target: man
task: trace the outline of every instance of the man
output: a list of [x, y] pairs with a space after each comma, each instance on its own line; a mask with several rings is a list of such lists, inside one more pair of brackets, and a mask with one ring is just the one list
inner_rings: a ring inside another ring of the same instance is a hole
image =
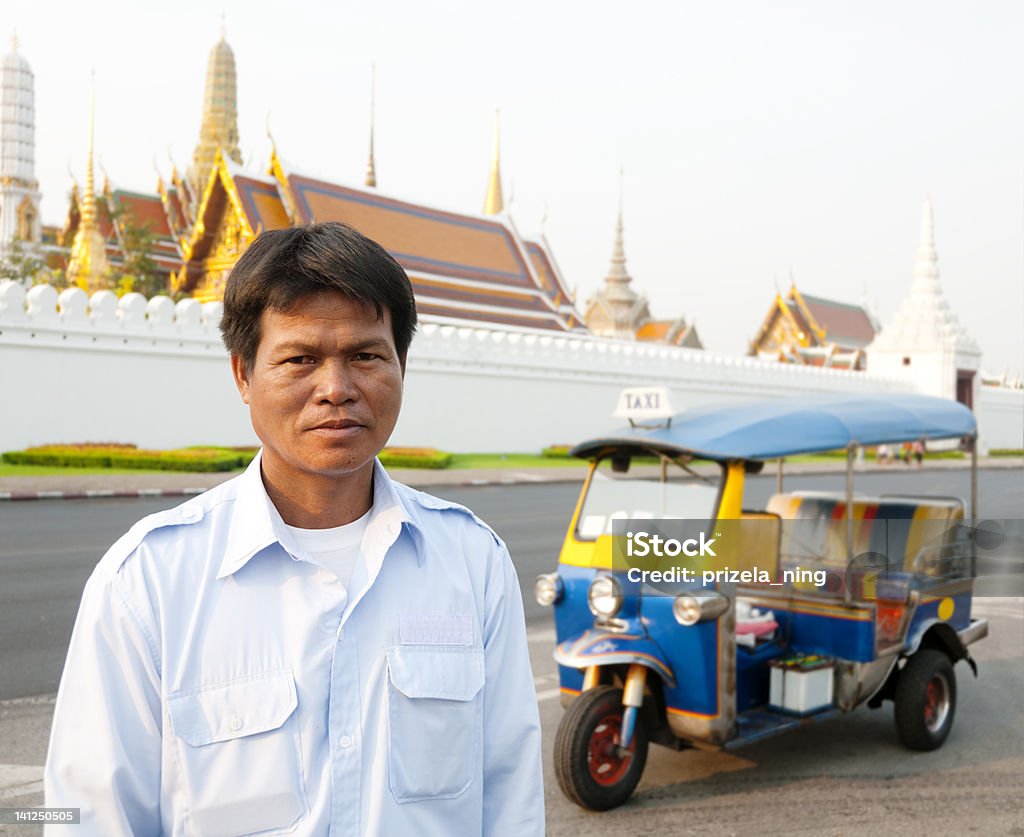
[[59, 692], [45, 773], [46, 805], [82, 808], [82, 835], [152, 834], [530, 835], [544, 832], [539, 725], [517, 577], [502, 541], [467, 509], [394, 483], [376, 460], [399, 416], [407, 352], [417, 322], [412, 288], [402, 268], [379, 246], [342, 224], [317, 224], [262, 234], [240, 258], [227, 283], [221, 327], [236, 383], [263, 448], [246, 473], [176, 508], [141, 520], [103, 557], [86, 586]]

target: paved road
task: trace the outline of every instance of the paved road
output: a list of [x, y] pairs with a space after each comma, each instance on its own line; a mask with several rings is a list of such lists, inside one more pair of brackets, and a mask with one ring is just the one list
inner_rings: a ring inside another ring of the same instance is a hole
[[[532, 577], [553, 567], [578, 487], [549, 484], [437, 490], [474, 508], [498, 530], [511, 546], [526, 596], [530, 645], [545, 742], [546, 804], [550, 834], [583, 837], [613, 833], [714, 834], [1024, 834], [1024, 700], [1024, 599], [981, 599], [975, 612], [991, 619], [991, 636], [975, 648], [982, 675], [976, 680], [958, 665], [959, 703], [954, 730], [945, 746], [937, 753], [909, 753], [896, 740], [890, 704], [875, 712], [864, 710], [732, 753], [691, 751], [677, 754], [654, 746], [637, 793], [626, 807], [601, 815], [581, 811], [562, 797], [552, 771], [551, 748], [561, 715], [549, 613], [532, 602]], [[0, 505], [0, 806], [41, 804], [41, 775], [55, 690], [83, 583], [103, 550], [138, 517], [178, 502], [166, 500], [36, 502]], [[968, 475], [959, 471], [927, 471], [864, 476], [857, 488], [866, 492], [921, 492], [966, 495]], [[990, 517], [1020, 517], [1024, 506], [1024, 472], [984, 472], [981, 478], [983, 512]], [[818, 476], [788, 480], [786, 488], [841, 490], [842, 477]], [[753, 480], [750, 505], [774, 492], [773, 477]], [[39, 833], [27, 828], [10, 833]]]
[[[980, 678], [974, 679], [962, 663], [956, 667], [959, 696], [954, 728], [943, 748], [930, 754], [905, 751], [897, 740], [890, 703], [875, 712], [865, 709], [733, 752], [672, 751], [652, 745], [644, 775], [633, 798], [622, 808], [602, 814], [582, 811], [562, 796], [553, 773], [552, 746], [563, 711], [558, 700], [556, 667], [552, 659], [553, 630], [541, 621], [528, 631], [542, 725], [546, 812], [550, 837], [607, 837], [611, 834], [712, 835], [844, 835], [1024, 835], [1024, 702], [1024, 599], [979, 599], [974, 612], [990, 620], [991, 636], [974, 647]], [[0, 807], [42, 805], [42, 772], [53, 705], [53, 696], [0, 702]], [[0, 828], [0, 833], [37, 836], [38, 828]]]
[[[0, 700], [55, 692], [83, 586], [98, 558], [134, 521], [148, 514], [180, 503], [177, 498], [45, 501], [0, 504]], [[552, 570], [579, 490], [577, 484], [529, 484], [435, 489], [436, 493], [470, 506], [496, 529], [509, 545], [519, 574], [529, 624], [550, 617], [532, 598], [533, 579], [540, 573]], [[895, 471], [890, 474], [866, 474], [858, 479], [857, 490], [872, 494], [910, 492], [965, 496], [969, 493], [969, 473], [962, 470]], [[980, 472], [980, 503], [985, 516], [1000, 518], [1024, 518], [1024, 470], [989, 470]], [[845, 479], [838, 474], [787, 478], [785, 489], [842, 490]], [[762, 504], [775, 489], [774, 477], [753, 478], [747, 497], [748, 506]]]

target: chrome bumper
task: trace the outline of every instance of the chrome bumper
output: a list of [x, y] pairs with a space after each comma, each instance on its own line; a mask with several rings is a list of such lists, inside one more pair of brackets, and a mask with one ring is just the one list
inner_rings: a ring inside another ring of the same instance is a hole
[[984, 619], [977, 619], [972, 621], [971, 625], [967, 628], [958, 632], [958, 636], [965, 647], [987, 636], [988, 634], [988, 620]]

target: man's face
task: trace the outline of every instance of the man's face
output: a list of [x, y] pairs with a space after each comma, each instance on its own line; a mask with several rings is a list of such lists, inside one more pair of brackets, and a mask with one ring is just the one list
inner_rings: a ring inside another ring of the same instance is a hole
[[395, 347], [389, 310], [379, 320], [373, 307], [367, 307], [338, 292], [324, 292], [301, 299], [291, 311], [264, 310], [261, 320], [261, 339], [252, 369], [247, 371], [240, 358], [232, 355], [232, 367], [243, 401], [249, 405], [253, 428], [264, 445], [263, 472], [280, 485], [285, 481], [308, 485], [310, 478], [336, 478], [371, 468], [372, 459], [384, 446], [394, 429], [401, 406], [404, 364]]

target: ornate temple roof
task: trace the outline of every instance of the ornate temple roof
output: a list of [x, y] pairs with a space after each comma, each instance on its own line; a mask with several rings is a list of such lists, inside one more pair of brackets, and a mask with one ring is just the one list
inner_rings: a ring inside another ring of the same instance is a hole
[[683, 318], [673, 320], [649, 320], [638, 329], [635, 336], [636, 340], [642, 342], [653, 342], [689, 348], [703, 349], [703, 345], [697, 332], [695, 324], [689, 323]]
[[[146, 227], [153, 236], [153, 246], [150, 252], [159, 273], [168, 274], [180, 268], [181, 260], [176, 238], [170, 226], [167, 208], [160, 195], [151, 195], [115, 188], [107, 181], [100, 196], [97, 197], [97, 211], [96, 226], [102, 239], [108, 265], [117, 268], [123, 263], [125, 254], [122, 242], [125, 223]], [[73, 188], [67, 221], [59, 238], [68, 244], [76, 237], [81, 220], [79, 192], [77, 186]], [[119, 225], [114, 223], [114, 215], [124, 219]]]
[[[188, 177], [182, 177], [175, 166], [166, 182], [159, 177], [156, 196], [108, 189], [110, 206], [121, 205], [141, 222], [150, 224], [157, 238], [154, 255], [169, 273], [171, 290], [204, 300], [219, 299], [233, 264], [261, 231], [315, 222], [336, 221], [347, 223], [377, 241], [404, 267], [413, 286], [421, 318], [444, 322], [476, 321], [560, 332], [586, 331], [546, 240], [526, 241], [502, 209], [497, 127], [487, 207], [499, 214], [488, 216], [452, 212], [378, 193], [371, 126], [371, 145], [365, 185], [342, 184], [306, 173], [284, 163], [273, 148], [268, 176], [249, 172], [238, 163], [234, 58], [223, 37], [210, 54], [201, 136]], [[118, 228], [100, 215], [100, 232], [113, 264], [120, 258]], [[80, 202], [75, 193], [64, 232], [70, 237], [80, 233]]]
[[785, 296], [777, 292], [773, 302], [750, 346], [749, 354], [768, 359], [812, 365], [863, 368], [864, 350], [876, 334], [874, 322], [864, 307], [801, 293], [793, 281], [789, 291]]
[[980, 347], [959, 322], [944, 296], [939, 281], [938, 259], [934, 241], [933, 209], [930, 200], [926, 200], [922, 212], [920, 242], [916, 256], [913, 281], [909, 293], [892, 319], [882, 330], [870, 347], [872, 351], [900, 353], [907, 352], [950, 352], [980, 357]]
[[340, 221], [351, 225], [379, 243], [405, 268], [413, 285], [421, 316], [473, 320], [564, 331], [578, 327], [579, 320], [556, 269], [543, 247], [534, 241], [534, 254], [507, 218], [500, 216], [491, 218], [450, 212], [386, 196], [372, 188], [343, 185], [299, 173], [277, 158], [278, 190], [294, 224], [316, 221]]
[[823, 328], [828, 339], [838, 345], [849, 348], [864, 347], [874, 339], [876, 330], [867, 311], [861, 306], [831, 300], [803, 293], [801, 297], [814, 322]]
[[546, 292], [552, 297], [557, 309], [566, 319], [570, 327], [585, 330], [575, 306], [575, 294], [570, 292], [544, 236], [538, 241], [523, 239], [535, 273]]

